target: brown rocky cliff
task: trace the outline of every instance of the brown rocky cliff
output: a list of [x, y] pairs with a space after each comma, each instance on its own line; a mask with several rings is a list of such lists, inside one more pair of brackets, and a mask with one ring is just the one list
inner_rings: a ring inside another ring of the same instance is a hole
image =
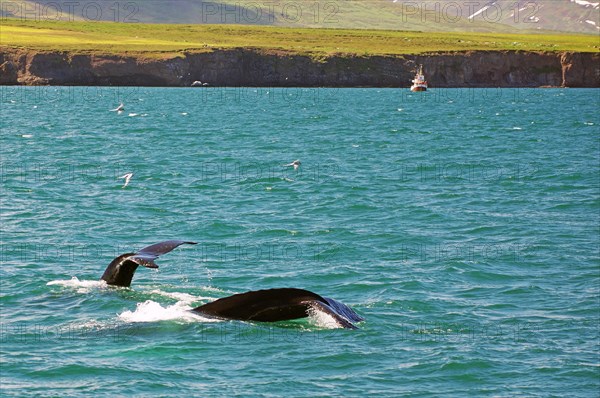
[[541, 86], [600, 87], [600, 53], [559, 53], [474, 51], [462, 53], [445, 53], [399, 56], [366, 56], [334, 55], [320, 58], [248, 49], [217, 50], [205, 53], [191, 53], [167, 59], [148, 59], [139, 57], [92, 54], [72, 54], [64, 52], [42, 52], [6, 49], [0, 51], [0, 84], [44, 85], [188, 86], [196, 79], [214, 86], [256, 86], [353, 87], [357, 86], [376, 87], [408, 87], [418, 64], [422, 64], [431, 87], [536, 87]]

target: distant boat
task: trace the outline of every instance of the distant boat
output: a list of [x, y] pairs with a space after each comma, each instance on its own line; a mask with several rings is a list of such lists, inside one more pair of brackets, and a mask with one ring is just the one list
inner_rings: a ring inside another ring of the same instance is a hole
[[197, 87], [208, 86], [208, 83], [204, 82], [204, 83], [200, 81], [194, 81], [191, 86], [193, 87]]
[[423, 73], [423, 67], [424, 66], [420, 65], [419, 70], [412, 81], [412, 85], [410, 89], [414, 92], [427, 91], [428, 85], [428, 84]]

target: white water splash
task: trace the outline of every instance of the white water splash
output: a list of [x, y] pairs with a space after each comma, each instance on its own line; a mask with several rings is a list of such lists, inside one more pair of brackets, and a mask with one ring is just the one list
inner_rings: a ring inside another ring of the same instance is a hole
[[101, 280], [80, 280], [76, 277], [73, 277], [69, 280], [56, 280], [48, 282], [46, 286], [54, 286], [54, 285], [76, 289], [78, 293], [87, 293], [93, 289], [98, 289], [105, 288], [108, 286], [105, 281]]
[[223, 290], [219, 288], [211, 286], [201, 286], [201, 289], [204, 290], [212, 292], [221, 293], [226, 293], [224, 294], [231, 293], [233, 292]]
[[204, 300], [211, 301], [216, 299], [212, 297], [194, 296], [188, 293], [170, 292], [166, 292], [156, 289], [148, 292], [151, 294], [156, 294], [165, 297], [177, 300], [178, 302], [189, 305], [197, 301]]
[[336, 321], [334, 317], [318, 309], [313, 307], [309, 307], [307, 311], [309, 316], [309, 320], [316, 326], [320, 328], [333, 329], [342, 328], [342, 326]]
[[126, 322], [136, 323], [164, 321], [170, 321], [195, 322], [199, 320], [206, 322], [217, 322], [221, 320], [206, 318], [201, 316], [191, 311], [192, 307], [184, 301], [180, 301], [175, 304], [165, 307], [152, 300], [148, 300], [142, 303], [138, 303], [135, 311], [125, 311], [118, 315], [119, 319]]

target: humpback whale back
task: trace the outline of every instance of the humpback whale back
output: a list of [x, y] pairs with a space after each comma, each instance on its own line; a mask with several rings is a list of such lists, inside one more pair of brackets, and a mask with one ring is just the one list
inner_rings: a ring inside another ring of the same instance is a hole
[[105, 280], [107, 284], [116, 286], [129, 287], [134, 274], [140, 264], [148, 268], [158, 268], [154, 260], [163, 254], [166, 254], [182, 244], [196, 244], [196, 242], [183, 241], [179, 240], [170, 240], [148, 246], [135, 253], [128, 253], [122, 254], [112, 260], [102, 275], [101, 280]]
[[308, 317], [310, 309], [320, 310], [333, 317], [337, 324], [346, 328], [357, 329], [352, 323], [363, 319], [352, 310], [341, 303], [306, 290], [293, 288], [272, 289], [246, 292], [219, 299], [213, 302], [198, 307], [192, 310], [203, 315], [220, 318], [249, 321], [270, 322], [281, 321]]

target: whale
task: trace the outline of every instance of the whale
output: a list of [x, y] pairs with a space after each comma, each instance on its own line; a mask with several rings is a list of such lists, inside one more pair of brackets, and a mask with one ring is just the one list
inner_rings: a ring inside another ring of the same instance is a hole
[[107, 267], [100, 279], [112, 286], [129, 287], [135, 272], [140, 265], [149, 268], [157, 269], [158, 265], [154, 262], [158, 257], [171, 251], [183, 244], [189, 244], [193, 245], [197, 244], [196, 242], [177, 240], [168, 240], [148, 246], [136, 252], [122, 254], [113, 259]]
[[273, 322], [297, 319], [308, 317], [314, 310], [323, 312], [330, 316], [338, 326], [349, 329], [359, 329], [354, 323], [365, 320], [348, 306], [336, 300], [322, 296], [307, 290], [295, 288], [273, 288], [242, 293], [218, 299], [212, 302], [202, 305], [191, 310], [192, 311], [206, 317], [230, 320], [265, 322]]
[[[305, 318], [311, 315], [315, 311], [320, 311], [330, 316], [338, 326], [349, 329], [358, 329], [355, 323], [365, 320], [348, 306], [336, 300], [322, 296], [304, 289], [285, 287], [251, 291], [224, 297], [192, 309], [191, 311], [205, 317], [218, 319], [263, 322], [274, 322]], [[112, 260], [102, 275], [101, 280], [112, 286], [129, 287], [135, 272], [140, 265], [149, 268], [159, 268], [155, 261], [159, 256], [167, 253], [184, 244], [196, 245], [196, 242], [177, 240], [168, 240], [148, 246], [136, 252], [122, 254]]]

